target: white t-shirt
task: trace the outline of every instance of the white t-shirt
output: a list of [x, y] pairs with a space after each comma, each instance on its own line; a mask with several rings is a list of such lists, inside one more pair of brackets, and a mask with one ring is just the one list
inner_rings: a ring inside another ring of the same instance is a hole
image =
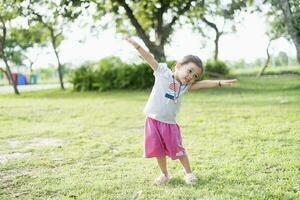
[[149, 117], [165, 123], [176, 124], [176, 116], [179, 111], [183, 94], [187, 91], [190, 85], [186, 85], [182, 84], [176, 80], [173, 76], [172, 71], [168, 68], [166, 63], [159, 63], [158, 68], [154, 71], [155, 81], [154, 85], [147, 103], [144, 109], [144, 114]]

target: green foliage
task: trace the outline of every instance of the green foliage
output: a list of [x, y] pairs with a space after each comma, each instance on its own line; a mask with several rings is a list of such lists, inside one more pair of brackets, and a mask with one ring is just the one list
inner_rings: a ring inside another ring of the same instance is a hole
[[103, 59], [97, 63], [95, 72], [92, 74], [94, 74], [95, 82], [93, 83], [93, 87], [96, 89], [103, 90], [112, 89], [116, 88], [117, 84], [117, 79], [116, 81], [118, 68], [122, 68], [123, 66], [123, 64], [119, 58], [112, 57], [108, 57], [108, 58]]
[[[164, 1], [156, 0], [150, 1], [146, 0], [132, 1], [119, 0], [117, 1], [109, 0], [105, 1], [101, 0], [95, 0], [97, 11], [94, 16], [94, 19], [98, 20], [109, 13], [113, 20], [106, 23], [105, 25], [111, 25], [115, 26], [118, 33], [122, 33], [128, 35], [136, 35], [141, 38], [150, 51], [158, 61], [166, 61], [165, 57], [164, 46], [170, 42], [170, 37], [177, 25], [180, 26], [183, 24], [180, 19], [183, 19], [188, 16], [188, 13], [197, 7], [195, 1], [179, 0]], [[151, 38], [153, 34], [154, 38]]]
[[6, 21], [8, 21], [14, 19], [19, 15], [19, 11], [16, 6], [16, 4], [20, 3], [24, 0], [19, 0], [15, 1], [11, 0], [7, 0], [5, 1], [1, 1], [0, 4], [0, 14], [1, 20]]
[[41, 46], [45, 46], [46, 40], [47, 36], [48, 38], [48, 33], [46, 32], [44, 28], [39, 25], [35, 25], [28, 28], [24, 28], [14, 27], [9, 28], [5, 44], [5, 52], [8, 59], [13, 63], [17, 65], [21, 65], [26, 57], [27, 50], [37, 44]]
[[75, 91], [80, 91], [97, 90], [102, 91], [114, 89], [141, 89], [148, 88], [152, 86], [154, 82], [153, 72], [151, 68], [146, 63], [136, 64], [127, 64], [122, 62], [119, 58], [113, 57], [109, 57], [103, 59], [95, 64], [86, 64], [75, 70], [74, 71], [71, 76], [71, 82], [73, 83]]
[[64, 17], [70, 19], [70, 20], [74, 20], [78, 18], [82, 13], [83, 9], [87, 9], [90, 5], [89, 6], [89, 1], [85, 0], [60, 0], [60, 7], [63, 8], [63, 12], [61, 12]]
[[268, 31], [272, 34], [270, 35], [275, 35], [276, 37], [283, 36], [289, 39], [290, 39], [296, 36], [295, 35], [299, 34], [300, 30], [299, 28], [300, 26], [300, 4], [299, 0], [290, 0], [288, 1], [290, 8], [291, 14], [292, 14], [290, 19], [292, 20], [291, 23], [293, 27], [293, 29], [288, 28], [287, 23], [285, 20], [285, 15], [287, 14], [282, 11], [282, 6], [279, 0], [267, 0], [264, 2], [268, 2], [271, 6], [271, 8], [268, 12], [269, 20], [271, 27], [272, 25], [272, 30]]
[[[138, 1], [127, 1], [126, 4], [132, 11], [132, 13], [140, 24], [143, 29], [146, 33], [153, 31], [156, 27], [158, 23], [159, 18], [162, 13], [168, 13], [172, 19], [175, 15], [178, 19], [180, 16], [180, 11], [182, 12], [189, 2], [189, 1], [176, 0], [168, 1], [161, 1], [155, 0], [151, 1], [145, 0]], [[98, 17], [101, 18], [100, 15], [104, 15], [108, 12], [112, 13], [118, 21], [116, 24], [117, 30], [121, 30], [131, 28], [133, 27], [128, 27], [128, 17], [124, 11], [122, 5], [124, 5], [123, 1], [112, 1], [114, 0], [103, 1], [99, 0], [95, 2], [97, 6]], [[181, 15], [185, 15], [184, 11]], [[174, 27], [169, 27], [172, 28]]]
[[225, 76], [229, 74], [229, 69], [226, 64], [227, 63], [220, 61], [210, 60], [206, 62], [205, 67], [205, 73], [210, 74], [224, 75]]
[[72, 79], [71, 81], [73, 84], [74, 89], [78, 91], [85, 91], [92, 90], [92, 84], [94, 79], [94, 75], [93, 71], [89, 65], [82, 65], [82, 66], [78, 68], [78, 69], [74, 71], [71, 79]]
[[[45, 41], [49, 34], [45, 30], [41, 25], [37, 24], [29, 26], [29, 15], [23, 15], [21, 11], [23, 11], [22, 6], [23, 1], [20, 0], [16, 1], [10, 1], [12, 0], [0, 3], [0, 17], [2, 24], [0, 32], [3, 33], [3, 30], [6, 29], [6, 33], [5, 38], [3, 38], [4, 44], [0, 44], [0, 47], [2, 47], [7, 60], [16, 65], [21, 65], [26, 57], [27, 50], [37, 44], [41, 46], [45, 45]], [[3, 37], [1, 33], [0, 37]]]
[[173, 60], [171, 61], [167, 61], [167, 64], [169, 68], [174, 68], [174, 66], [175, 66], [177, 61]]
[[[28, 19], [30, 26], [34, 27], [34, 26], [38, 27], [38, 25], [42, 29], [46, 29], [48, 33], [47, 35], [44, 34], [43, 40], [47, 39], [52, 42], [52, 46], [54, 43], [55, 48], [59, 47], [61, 43], [65, 38], [64, 37], [63, 31], [82, 14], [83, 11], [89, 7], [89, 4], [84, 0], [62, 0], [56, 1], [52, 0], [46, 1], [42, 1], [34, 0], [28, 5], [19, 8], [22, 10], [22, 15]], [[41, 6], [44, 9], [40, 9]]]

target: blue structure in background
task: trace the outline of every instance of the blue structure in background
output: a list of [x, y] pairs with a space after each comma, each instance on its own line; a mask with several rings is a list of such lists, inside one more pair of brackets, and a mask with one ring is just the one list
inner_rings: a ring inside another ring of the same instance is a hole
[[20, 73], [12, 73], [12, 77], [14, 82], [16, 82], [17, 85], [22, 85], [33, 84], [37, 84], [37, 82], [38, 76], [36, 74], [32, 74], [28, 76], [25, 75]]
[[30, 81], [31, 84], [37, 84], [37, 75], [32, 74], [30, 77], [31, 80]]
[[26, 85], [27, 84], [26, 77], [26, 76], [21, 74], [17, 74], [17, 85]]

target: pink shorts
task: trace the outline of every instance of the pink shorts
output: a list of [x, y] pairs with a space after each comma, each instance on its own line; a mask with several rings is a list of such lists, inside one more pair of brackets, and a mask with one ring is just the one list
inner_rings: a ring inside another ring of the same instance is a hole
[[176, 124], [170, 124], [166, 123], [147, 117], [145, 123], [145, 140], [144, 157], [148, 158], [155, 157], [159, 157], [168, 156], [173, 160], [177, 159], [181, 156], [187, 155], [186, 154], [185, 150], [182, 145], [182, 139], [179, 126]]

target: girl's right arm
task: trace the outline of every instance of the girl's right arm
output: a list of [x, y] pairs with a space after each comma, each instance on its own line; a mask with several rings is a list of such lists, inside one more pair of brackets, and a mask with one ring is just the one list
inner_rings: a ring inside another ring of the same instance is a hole
[[190, 88], [189, 89], [190, 91], [195, 90], [207, 88], [221, 87], [224, 86], [230, 86], [238, 81], [236, 80], [238, 79], [232, 79], [230, 80], [206, 80], [198, 81], [192, 84]]
[[154, 71], [158, 68], [158, 63], [150, 53], [148, 52], [135, 41], [132, 39], [128, 37], [124, 38], [137, 49], [137, 50], [143, 58], [150, 66]]

